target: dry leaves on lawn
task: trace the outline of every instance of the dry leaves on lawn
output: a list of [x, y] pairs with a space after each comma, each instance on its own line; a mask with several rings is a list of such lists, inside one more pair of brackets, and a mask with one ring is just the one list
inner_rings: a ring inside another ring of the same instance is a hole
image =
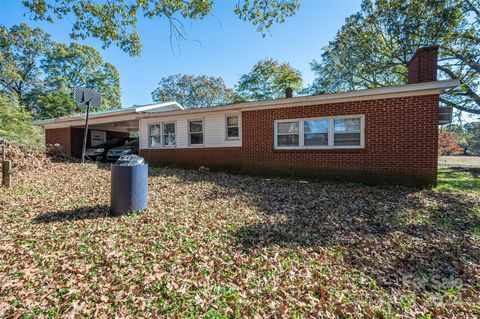
[[0, 189], [0, 318], [123, 318], [132, 317], [273, 318], [398, 317], [476, 318], [480, 315], [479, 295], [480, 198], [479, 194], [328, 183], [302, 183], [278, 179], [264, 179], [193, 170], [151, 169], [149, 180], [149, 209], [141, 214], [113, 218], [108, 216], [110, 172], [108, 166], [82, 165], [71, 162], [52, 162], [40, 152], [11, 149], [18, 170], [14, 176], [14, 189]]

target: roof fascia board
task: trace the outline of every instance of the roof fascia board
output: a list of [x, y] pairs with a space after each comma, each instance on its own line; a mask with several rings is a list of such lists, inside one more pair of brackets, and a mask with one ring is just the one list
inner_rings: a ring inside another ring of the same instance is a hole
[[136, 113], [146, 112], [159, 108], [167, 107], [168, 106], [172, 106], [180, 110], [182, 110], [184, 109], [180, 104], [175, 101], [171, 102], [167, 102], [158, 104], [154, 104], [146, 106], [137, 107], [135, 110]]
[[[124, 115], [126, 113], [131, 113], [133, 114], [150, 111], [154, 109], [172, 106], [179, 110], [183, 110], [183, 107], [179, 103], [175, 102], [165, 102], [167, 103], [155, 104], [141, 107], [120, 109], [110, 112], [98, 114], [90, 114], [89, 118], [92, 119], [97, 118], [112, 117]], [[53, 123], [63, 123], [81, 120], [85, 120], [83, 116], [76, 116], [74, 117], [57, 119], [53, 119], [36, 121], [32, 124], [39, 125], [47, 125]]]
[[444, 89], [459, 86], [459, 80], [446, 80], [440, 81], [399, 86], [370, 89], [313, 96], [252, 102], [208, 108], [190, 109], [179, 111], [172, 111], [161, 114], [143, 114], [140, 118], [159, 118], [172, 116], [202, 113], [217, 112], [240, 111], [262, 110], [301, 106], [318, 105], [332, 103], [371, 100], [400, 97], [440, 94]]
[[[89, 125], [102, 124], [110, 123], [115, 122], [121, 122], [131, 120], [138, 120], [138, 114], [134, 113], [132, 114], [117, 114], [113, 116], [107, 118], [103, 117], [99, 118], [99, 117], [89, 119]], [[47, 123], [35, 124], [37, 125], [41, 125], [48, 129], [55, 128], [61, 128], [79, 126], [85, 126], [85, 121], [84, 117], [83, 118], [65, 121], [56, 121]]]

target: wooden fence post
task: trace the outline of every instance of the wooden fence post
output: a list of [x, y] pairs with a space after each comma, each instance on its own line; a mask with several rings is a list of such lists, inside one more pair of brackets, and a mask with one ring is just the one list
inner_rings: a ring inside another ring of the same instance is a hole
[[12, 187], [11, 186], [11, 179], [10, 177], [11, 173], [11, 161], [7, 160], [6, 161], [7, 142], [3, 140], [2, 151], [2, 185], [8, 188]]
[[11, 172], [11, 162], [10, 160], [7, 160], [3, 161], [3, 177], [2, 181], [4, 187], [10, 188], [11, 186], [11, 178], [10, 180]]

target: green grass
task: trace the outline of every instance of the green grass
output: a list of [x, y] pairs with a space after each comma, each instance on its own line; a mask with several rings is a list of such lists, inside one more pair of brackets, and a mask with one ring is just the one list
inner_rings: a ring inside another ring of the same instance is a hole
[[437, 186], [434, 190], [443, 191], [450, 191], [468, 193], [480, 193], [480, 168], [453, 168], [449, 169], [443, 169], [439, 170], [438, 177], [438, 182]]

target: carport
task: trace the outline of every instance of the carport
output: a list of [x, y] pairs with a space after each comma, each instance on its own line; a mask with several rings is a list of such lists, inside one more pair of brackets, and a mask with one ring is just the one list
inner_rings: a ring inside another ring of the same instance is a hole
[[[90, 113], [89, 125], [87, 139], [87, 147], [98, 145], [108, 140], [115, 138], [129, 137], [131, 133], [139, 130], [139, 118], [141, 114], [150, 113], [164, 112], [183, 109], [181, 105], [176, 102], [168, 102], [163, 103], [144, 105], [137, 105], [130, 107], [107, 111]], [[58, 144], [63, 147], [64, 151], [68, 154], [74, 157], [80, 158], [81, 154], [83, 139], [85, 119], [85, 114], [80, 115], [73, 115], [60, 118], [36, 121], [35, 125], [43, 126], [45, 130], [45, 144]]]

